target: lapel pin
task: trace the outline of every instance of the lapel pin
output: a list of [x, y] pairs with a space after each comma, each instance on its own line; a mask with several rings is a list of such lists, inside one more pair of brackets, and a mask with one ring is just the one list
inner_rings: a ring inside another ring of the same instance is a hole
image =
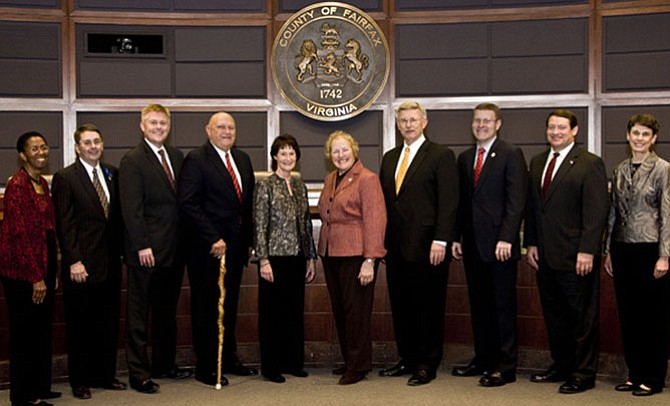
[[495, 151], [494, 153], [493, 151], [490, 156], [492, 158], [494, 158], [496, 155]]
[[569, 162], [571, 166], [572, 165], [574, 164], [574, 160], [570, 160]]

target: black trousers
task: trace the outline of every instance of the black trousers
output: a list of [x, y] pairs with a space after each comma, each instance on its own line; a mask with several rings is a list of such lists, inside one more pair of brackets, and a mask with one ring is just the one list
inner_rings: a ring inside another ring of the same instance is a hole
[[51, 390], [52, 372], [52, 317], [55, 294], [55, 281], [57, 265], [55, 238], [55, 234], [48, 232], [48, 267], [45, 282], [47, 286], [47, 294], [42, 304], [34, 304], [32, 300], [33, 288], [29, 282], [1, 277], [4, 288], [9, 317], [9, 356], [10, 400], [13, 404], [40, 399]]
[[517, 300], [516, 291], [517, 269], [517, 260], [486, 262], [482, 261], [476, 250], [465, 249], [464, 254], [464, 265], [467, 281], [473, 334], [474, 338], [475, 364], [487, 370], [515, 374], [516, 370], [518, 350], [517, 331]]
[[[196, 373], [200, 375], [210, 375], [216, 373], [218, 350], [218, 304], [220, 293], [218, 285], [219, 267], [220, 260], [207, 253], [192, 250], [188, 266], [188, 273], [191, 292], [191, 316], [193, 343], [194, 350], [197, 358]], [[235, 251], [231, 249], [226, 254], [226, 272], [224, 280], [226, 291], [224, 303], [224, 339], [222, 351], [222, 367], [225, 368], [237, 362], [236, 326], [239, 295], [243, 268], [246, 261], [246, 253], [241, 250]]]
[[[176, 320], [176, 311], [183, 278], [184, 267], [158, 268], [128, 267], [128, 282], [126, 328], [126, 355], [130, 381], [138, 383], [150, 378], [152, 374], [160, 374], [168, 372], [175, 366], [177, 325]], [[148, 343], [148, 325], [151, 319], [151, 362], [149, 358], [147, 349]]]
[[542, 307], [549, 340], [550, 352], [556, 369], [564, 373], [583, 379], [594, 379], [597, 371], [599, 334], [599, 273], [601, 261], [600, 257], [595, 257], [593, 261], [593, 271], [585, 276], [578, 276], [575, 270], [558, 270], [550, 269], [540, 257], [539, 269], [536, 273]]
[[396, 253], [388, 253], [386, 259], [387, 280], [391, 305], [393, 322], [399, 358], [411, 368], [420, 369], [428, 369], [434, 373], [442, 360], [444, 341], [444, 326], [447, 284], [449, 269], [449, 263], [445, 261], [437, 266], [432, 266], [427, 262], [414, 262], [406, 261]]
[[306, 262], [303, 256], [269, 257], [273, 273], [274, 282], [270, 283], [259, 276], [259, 337], [261, 357], [261, 370], [264, 375], [274, 375], [286, 372], [302, 371], [304, 364], [304, 318], [305, 278]]
[[611, 256], [613, 265], [614, 281], [626, 363], [629, 370], [629, 380], [636, 384], [644, 384], [654, 389], [659, 389], [664, 387], [668, 363], [668, 345], [670, 322], [670, 276], [666, 275], [656, 280], [653, 275], [659, 251], [658, 243], [640, 243], [632, 244], [613, 242], [611, 246]]
[[112, 383], [116, 375], [117, 352], [119, 345], [120, 299], [120, 265], [110, 271], [107, 279], [99, 283], [93, 284], [85, 283], [79, 284], [72, 281], [68, 271], [64, 270], [61, 279], [63, 286], [63, 297], [67, 336], [69, 381], [72, 388], [84, 387], [99, 387]]
[[326, 282], [330, 297], [333, 314], [335, 321], [341, 353], [347, 369], [351, 371], [366, 372], [372, 369], [371, 313], [374, 299], [374, 288], [376, 281], [377, 266], [375, 264], [375, 275], [373, 282], [363, 287], [357, 277], [365, 259], [361, 256], [357, 257], [334, 257], [324, 256], [322, 260]]

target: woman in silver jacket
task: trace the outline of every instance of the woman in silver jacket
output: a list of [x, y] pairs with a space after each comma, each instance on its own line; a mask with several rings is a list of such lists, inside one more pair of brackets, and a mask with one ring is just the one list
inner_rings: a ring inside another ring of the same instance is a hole
[[632, 156], [615, 167], [612, 188], [612, 200], [609, 218], [606, 251], [605, 269], [614, 280], [623, 342], [625, 359], [629, 372], [627, 381], [614, 387], [616, 391], [629, 392], [636, 396], [649, 396], [662, 391], [665, 380], [668, 362], [668, 337], [670, 322], [670, 279], [667, 275], [670, 250], [670, 164], [651, 151], [657, 139], [659, 124], [651, 114], [634, 115], [629, 121], [627, 137]]
[[261, 355], [261, 374], [269, 381], [279, 383], [286, 381], [281, 373], [288, 373], [298, 377], [307, 377], [308, 373], [304, 369], [304, 325], [303, 321], [305, 289], [304, 284], [314, 280], [316, 254], [306, 186], [300, 179], [291, 175], [300, 157], [300, 147], [292, 135], [283, 135], [276, 138], [271, 147], [272, 168], [274, 172], [269, 176], [258, 181], [254, 191], [255, 255], [260, 259], [259, 298], [259, 336]]

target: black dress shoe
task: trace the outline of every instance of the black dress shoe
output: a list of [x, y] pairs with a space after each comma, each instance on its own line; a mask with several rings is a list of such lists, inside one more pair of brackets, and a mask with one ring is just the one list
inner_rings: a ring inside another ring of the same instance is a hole
[[295, 370], [291, 371], [286, 372], [294, 377], [305, 378], [309, 376], [309, 374], [307, 371], [303, 370]]
[[629, 381], [625, 382], [615, 386], [615, 391], [622, 392], [632, 392], [639, 386]]
[[150, 379], [147, 379], [141, 382], [134, 382], [131, 380], [130, 384], [131, 388], [132, 388], [139, 392], [147, 394], [152, 394], [158, 392], [160, 386], [154, 382]]
[[638, 386], [632, 391], [632, 396], [651, 396], [662, 391], [662, 388], [652, 388], [642, 384]]
[[50, 391], [40, 394], [40, 398], [43, 399], [54, 399], [59, 398], [63, 395], [62, 394], [61, 392], [53, 391]]
[[571, 394], [580, 393], [595, 387], [595, 378], [583, 379], [576, 377], [571, 377], [559, 387], [559, 393], [566, 394]]
[[262, 376], [267, 380], [274, 383], [283, 383], [285, 382], [285, 378], [280, 374], [263, 374]]
[[472, 376], [483, 375], [486, 371], [485, 369], [473, 363], [471, 363], [464, 367], [456, 367], [452, 369], [452, 375], [460, 377], [468, 377]]
[[567, 374], [563, 373], [552, 367], [546, 371], [542, 373], [536, 374], [531, 375], [530, 381], [536, 383], [553, 383], [562, 382], [566, 381], [568, 377]]
[[80, 399], [88, 399], [92, 398], [90, 390], [88, 387], [81, 386], [79, 387], [73, 388], [72, 392], [74, 397]]
[[431, 382], [435, 378], [435, 374], [429, 371], [424, 369], [420, 369], [415, 372], [409, 379], [407, 383], [410, 386], [418, 386], [427, 384]]
[[184, 379], [190, 377], [193, 373], [192, 368], [182, 368], [175, 365], [170, 371], [159, 373], [152, 373], [152, 378], [159, 378], [180, 379]]
[[248, 367], [238, 362], [235, 363], [227, 366], [222, 369], [222, 373], [230, 373], [239, 376], [251, 376], [258, 375], [258, 370], [254, 368]]
[[516, 375], [512, 373], [502, 373], [497, 371], [484, 376], [479, 380], [479, 384], [484, 387], [499, 387], [504, 385], [508, 383], [516, 382]]
[[[209, 374], [199, 373], [196, 372], [195, 377], [196, 380], [207, 385], [214, 386], [217, 384], [217, 379], [216, 374], [212, 373]], [[226, 377], [222, 375], [220, 379], [220, 384], [225, 387], [229, 383]]]
[[[335, 375], [343, 375], [347, 370], [347, 369], [346, 365], [339, 367], [332, 370], [332, 374]], [[381, 376], [381, 371], [380, 374]]]
[[390, 368], [383, 369], [379, 372], [379, 376], [386, 377], [396, 377], [406, 375], [408, 375], [412, 373], [411, 369], [402, 361], [399, 362]]
[[366, 377], [366, 373], [365, 372], [353, 371], [347, 370], [341, 377], [339, 381], [340, 386], [341, 385], [347, 385], [354, 384], [360, 381]]

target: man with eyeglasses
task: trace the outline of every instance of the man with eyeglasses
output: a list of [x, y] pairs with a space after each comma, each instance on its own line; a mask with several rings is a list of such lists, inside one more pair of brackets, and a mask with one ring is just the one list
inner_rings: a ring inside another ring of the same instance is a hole
[[476, 144], [459, 155], [457, 164], [459, 172], [460, 190], [460, 201], [452, 250], [452, 257], [457, 260], [463, 259], [468, 288], [472, 328], [474, 339], [474, 358], [467, 366], [454, 368], [451, 373], [456, 376], [470, 376], [483, 375], [478, 384], [487, 387], [497, 387], [516, 381], [517, 349], [516, 308], [516, 292], [517, 264], [520, 257], [520, 227], [525, 205], [527, 182], [527, 166], [521, 149], [497, 136], [502, 124], [499, 107], [492, 103], [481, 103], [473, 111], [471, 128]]
[[63, 296], [67, 335], [69, 381], [75, 398], [91, 399], [90, 387], [97, 387], [112, 390], [125, 390], [126, 384], [116, 380], [116, 365], [118, 346], [120, 299], [122, 222], [119, 202], [117, 169], [100, 161], [104, 147], [101, 131], [93, 124], [85, 124], [77, 129], [74, 134], [75, 148], [78, 158], [73, 164], [57, 172], [53, 178], [52, 194], [56, 211], [57, 232], [62, 258], [61, 280], [63, 285]]
[[599, 272], [601, 261], [602, 238], [606, 223], [609, 207], [605, 166], [601, 158], [574, 144], [579, 127], [576, 116], [569, 110], [559, 109], [551, 112], [546, 121], [546, 135], [550, 148], [531, 159], [524, 237], [528, 263], [535, 269], [553, 363], [547, 371], [530, 376], [532, 382], [561, 383], [559, 393], [569, 394], [582, 392], [594, 387], [597, 367], [599, 331]]
[[394, 376], [411, 375], [407, 383], [411, 386], [425, 385], [435, 379], [437, 368], [442, 361], [443, 347], [445, 302], [450, 256], [449, 243], [453, 237], [454, 225], [458, 203], [458, 180], [454, 153], [448, 148], [430, 141], [425, 137], [424, 132], [428, 122], [426, 110], [417, 102], [406, 102], [397, 107], [396, 122], [404, 144], [387, 152], [383, 158], [380, 171], [380, 178], [385, 199], [388, 220], [385, 237], [387, 277], [399, 362], [395, 365], [380, 372], [380, 376]]

